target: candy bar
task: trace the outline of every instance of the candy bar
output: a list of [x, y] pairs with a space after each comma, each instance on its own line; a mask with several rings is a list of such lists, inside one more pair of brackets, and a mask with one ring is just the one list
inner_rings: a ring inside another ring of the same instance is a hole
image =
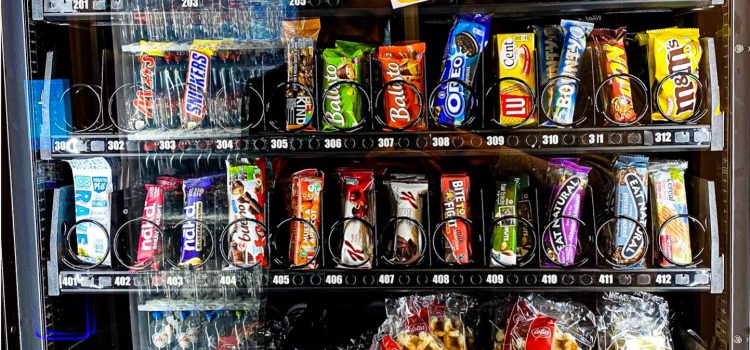
[[[624, 39], [627, 32], [624, 26], [615, 30], [607, 29], [592, 29], [591, 36], [596, 48], [599, 61], [599, 70], [602, 81], [613, 75], [629, 73], [628, 64], [624, 43]], [[632, 123], [638, 118], [634, 109], [630, 79], [626, 77], [616, 77], [608, 81], [604, 87], [604, 99], [606, 103], [606, 109], [605, 113], [616, 122], [621, 123]]]
[[203, 222], [205, 215], [206, 193], [210, 188], [213, 182], [213, 176], [184, 180], [183, 185], [184, 198], [185, 204], [183, 213], [183, 217], [185, 221], [182, 227], [180, 266], [193, 266], [200, 265], [203, 261], [202, 255], [205, 241]]
[[86, 159], [66, 160], [72, 170], [75, 195], [75, 221], [92, 220], [102, 225], [107, 232], [102, 232], [101, 227], [90, 222], [85, 222], [77, 225], [75, 230], [77, 249], [76, 257], [84, 263], [96, 264], [102, 261], [101, 266], [111, 266], [110, 254], [106, 254], [110, 243], [107, 238], [111, 228], [111, 199], [113, 188], [111, 167], [104, 158], [98, 157]]
[[[479, 59], [488, 41], [490, 30], [490, 17], [482, 14], [464, 14], [457, 17], [453, 27], [450, 32], [443, 59], [441, 80], [458, 79], [472, 86], [479, 63]], [[464, 85], [456, 82], [448, 82], [442, 84], [438, 87], [435, 104], [431, 107], [440, 124], [452, 127], [461, 127], [467, 121], [472, 105]]]
[[346, 220], [346, 218], [358, 218], [370, 223], [374, 219], [372, 191], [374, 180], [373, 170], [338, 169], [342, 189], [343, 199], [342, 213], [343, 225], [343, 244], [341, 254], [341, 267], [353, 267], [366, 269], [372, 267], [374, 238], [373, 234], [364, 223], [356, 220]]
[[563, 34], [560, 26], [554, 25], [539, 27], [535, 27], [535, 31], [538, 35], [537, 41], [539, 46], [540, 67], [541, 75], [540, 79], [542, 84], [546, 84], [551, 79], [555, 77], [558, 73], [562, 47]]
[[360, 90], [354, 84], [344, 83], [332, 88], [333, 85], [341, 81], [350, 81], [362, 84], [364, 52], [360, 49], [349, 48], [345, 49], [338, 47], [324, 50], [322, 55], [324, 68], [322, 89], [328, 93], [324, 102], [324, 126], [323, 130], [328, 131], [338, 129], [352, 128], [360, 124], [362, 117], [362, 98]]
[[[443, 219], [454, 217], [470, 218], [470, 207], [469, 203], [470, 183], [469, 176], [465, 174], [446, 174], [441, 176], [442, 208]], [[468, 222], [458, 219], [451, 219], [444, 225], [443, 232], [446, 238], [446, 243], [444, 248], [445, 254], [445, 260], [450, 263], [466, 264], [470, 262], [472, 254], [472, 227]]]
[[[493, 226], [493, 230], [491, 244], [490, 258], [491, 266], [512, 266], [517, 264], [517, 234], [518, 220], [514, 219], [505, 219]], [[498, 219], [505, 216], [517, 216], [517, 208], [518, 184], [514, 181], [496, 181], [496, 189], [495, 202], [493, 212], [493, 219]]]
[[530, 125], [536, 123], [536, 114], [531, 112], [534, 102], [532, 95], [536, 89], [536, 66], [534, 33], [520, 33], [516, 34], [500, 34], [496, 36], [499, 71], [499, 78], [516, 78], [527, 84], [528, 88], [516, 80], [504, 80], [500, 82], [499, 90], [500, 98], [500, 124], [505, 126]]
[[616, 219], [614, 245], [611, 254], [613, 260], [619, 264], [630, 265], [635, 263], [644, 256], [646, 248], [645, 241], [647, 233], [643, 231], [647, 224], [648, 198], [648, 184], [647, 169], [648, 157], [635, 155], [620, 155], [615, 163], [615, 217], [628, 217], [643, 225], [639, 227], [635, 222], [625, 219]]
[[[651, 184], [653, 212], [657, 213], [653, 221], [654, 225], [654, 230], [658, 235], [659, 243], [663, 254], [673, 262], [683, 265], [692, 264], [692, 255], [689, 223], [688, 218], [683, 217], [672, 220], [660, 231], [661, 227], [671, 218], [680, 215], [688, 214], [684, 172], [689, 164], [685, 161], [660, 161], [649, 163], [648, 168], [649, 177]], [[662, 267], [674, 266], [665, 257], [660, 263]]]
[[[514, 175], [509, 177], [509, 180], [517, 184], [518, 190], [516, 197], [517, 197], [517, 215], [522, 218], [526, 219], [530, 222], [534, 222], [534, 211], [532, 201], [532, 191], [529, 175]], [[533, 228], [525, 224], [517, 225], [517, 250], [516, 248], [517, 257], [524, 257], [529, 251], [533, 232], [532, 231]]]
[[[572, 77], [577, 77], [579, 69], [586, 46], [586, 38], [595, 26], [591, 23], [568, 20], [562, 20], [561, 25], [564, 35], [562, 49], [562, 53], [557, 73], [560, 78], [556, 80], [552, 96], [550, 115], [551, 120], [559, 124], [572, 124], [574, 116], [578, 84]], [[550, 126], [557, 125], [549, 121], [544, 124]]]
[[547, 181], [552, 190], [550, 199], [549, 216], [550, 227], [542, 235], [542, 243], [547, 258], [553, 260], [542, 262], [543, 267], [569, 266], [574, 264], [576, 259], [579, 228], [579, 222], [567, 217], [580, 218], [582, 213], [585, 192], [588, 181], [588, 172], [592, 169], [581, 165], [570, 159], [561, 158], [549, 160], [547, 172]]
[[[418, 222], [422, 222], [423, 198], [428, 189], [428, 183], [423, 177], [417, 176], [408, 177], [394, 176], [394, 179], [386, 183], [389, 188], [392, 212], [394, 217], [404, 217], [412, 219]], [[394, 248], [395, 260], [402, 264], [408, 265], [417, 261], [421, 258], [421, 254], [424, 244], [422, 235], [420, 235], [420, 230], [416, 223], [405, 219], [398, 219], [395, 224], [395, 233]]]
[[286, 126], [287, 130], [297, 130], [301, 128], [308, 130], [315, 130], [314, 126], [310, 125], [314, 114], [315, 64], [315, 47], [321, 24], [319, 18], [284, 21], [282, 25], [282, 38], [286, 44], [287, 77], [288, 83], [297, 83], [308, 89], [309, 93], [296, 84], [291, 84], [286, 88], [287, 106], [287, 119]]
[[227, 161], [227, 183], [229, 208], [228, 219], [231, 225], [228, 232], [229, 248], [229, 257], [235, 267], [249, 267], [257, 265], [264, 267], [268, 266], [268, 261], [266, 233], [261, 225], [254, 222], [240, 219], [254, 219], [261, 223], [265, 222], [266, 187], [265, 182], [265, 160], [260, 159], [254, 165], [245, 160], [238, 162]]
[[384, 84], [393, 81], [403, 81], [413, 84], [418, 91], [406, 84], [391, 84], [387, 86], [384, 95], [384, 108], [386, 124], [390, 127], [400, 129], [410, 126], [407, 130], [426, 130], [426, 123], [420, 114], [420, 110], [424, 111], [425, 102], [425, 85], [424, 56], [426, 48], [425, 42], [399, 46], [384, 46], [379, 48], [379, 57], [382, 73], [382, 80]]
[[156, 258], [161, 252], [161, 244], [156, 226], [161, 227], [163, 219], [164, 203], [164, 188], [158, 185], [146, 184], [146, 195], [142, 218], [152, 222], [142, 222], [141, 226], [136, 259], [137, 259], [136, 266], [144, 266], [150, 262], [149, 268], [155, 271], [159, 269], [159, 262]]
[[320, 232], [321, 198], [324, 185], [323, 173], [315, 169], [305, 169], [292, 174], [291, 207], [295, 217], [305, 220], [308, 224], [296, 221], [291, 223], [290, 258], [293, 266], [309, 269], [314, 269], [318, 268], [318, 263], [314, 258], [319, 247], [319, 241], [314, 231]]
[[651, 85], [655, 87], [663, 82], [654, 102], [664, 112], [663, 116], [655, 106], [651, 121], [666, 121], [667, 117], [672, 120], [683, 121], [693, 116], [697, 104], [698, 84], [693, 77], [686, 75], [676, 75], [666, 79], [669, 75], [679, 72], [688, 73], [698, 77], [700, 60], [702, 55], [702, 49], [699, 42], [699, 30], [694, 28], [668, 28], [647, 31], [648, 36], [649, 66]]
[[220, 41], [203, 40], [195, 40], [188, 55], [188, 64], [186, 80], [181, 108], [182, 110], [181, 120], [183, 128], [191, 129], [202, 123], [207, 109], [209, 88], [211, 81], [210, 75], [211, 71], [211, 58], [220, 44]]

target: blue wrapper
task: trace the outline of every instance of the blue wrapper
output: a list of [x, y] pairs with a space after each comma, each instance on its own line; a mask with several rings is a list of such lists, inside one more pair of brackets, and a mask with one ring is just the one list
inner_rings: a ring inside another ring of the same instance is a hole
[[[615, 162], [614, 168], [616, 173], [615, 198], [614, 207], [615, 217], [628, 217], [643, 225], [639, 227], [635, 222], [625, 219], [617, 220], [612, 255], [613, 260], [620, 264], [627, 265], [636, 264], [646, 251], [645, 236], [647, 232], [643, 231], [647, 224], [648, 200], [648, 180], [647, 167], [649, 158], [641, 155], [620, 155]], [[643, 267], [642, 263], [635, 267]]]
[[[459, 79], [471, 86], [478, 66], [480, 56], [488, 41], [490, 29], [490, 17], [483, 14], [465, 14], [457, 17], [449, 35], [449, 39], [443, 57], [441, 82], [448, 79]], [[463, 85], [454, 82], [439, 85], [433, 108], [434, 114], [438, 116], [438, 123], [453, 127], [461, 127], [468, 117], [469, 112], [472, 108], [468, 93]]]
[[[568, 20], [561, 20], [561, 26], [564, 33], [562, 51], [558, 68], [557, 75], [562, 76], [577, 77], [582, 58], [586, 45], [586, 39], [594, 27], [594, 23], [583, 22]], [[556, 80], [551, 103], [550, 118], [555, 122], [561, 124], [573, 124], [575, 105], [577, 93], [577, 85], [574, 79], [562, 77]], [[547, 121], [544, 125], [549, 126], [555, 126], [556, 124]]]
[[202, 254], [204, 239], [203, 227], [196, 221], [202, 221], [205, 216], [204, 207], [205, 203], [204, 196], [205, 192], [210, 188], [213, 182], [214, 177], [201, 177], [203, 178], [188, 179], [183, 182], [183, 188], [185, 200], [185, 205], [183, 213], [183, 218], [191, 221], [186, 221], [182, 227], [180, 266], [194, 266], [202, 263]]

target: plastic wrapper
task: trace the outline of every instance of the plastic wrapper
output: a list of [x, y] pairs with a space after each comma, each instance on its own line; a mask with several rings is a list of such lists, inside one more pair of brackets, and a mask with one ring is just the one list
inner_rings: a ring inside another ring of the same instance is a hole
[[[378, 58], [381, 64], [382, 82], [387, 83], [400, 80], [413, 84], [417, 90], [406, 84], [392, 84], [387, 86], [384, 95], [384, 107], [386, 124], [393, 128], [406, 128], [410, 130], [426, 130], [426, 123], [420, 114], [420, 110], [424, 111], [427, 104], [425, 96], [425, 85], [424, 56], [426, 49], [425, 43], [414, 43], [406, 45], [380, 47], [378, 51]], [[420, 103], [418, 93], [422, 96]]]
[[[373, 195], [374, 175], [373, 170], [343, 169], [338, 170], [343, 195], [342, 218], [358, 218], [372, 224], [374, 217]], [[373, 259], [374, 233], [364, 223], [354, 220], [346, 220], [343, 224], [343, 244], [341, 254], [341, 267], [371, 268]]]
[[669, 324], [669, 306], [663, 298], [649, 293], [641, 292], [630, 294], [615, 292], [607, 292], [597, 301], [598, 325], [598, 350], [674, 350]]
[[[667, 222], [671, 217], [688, 214], [686, 189], [684, 173], [688, 165], [687, 161], [660, 161], [649, 163], [648, 169], [651, 186], [653, 212], [657, 214], [653, 220], [654, 230], [658, 236], [659, 244], [664, 255], [672, 261], [679, 264], [688, 265], [692, 263], [692, 256], [689, 219], [684, 216]], [[664, 267], [674, 266], [664, 257], [659, 264]], [[661, 233], [659, 230], [666, 223]]]
[[552, 261], [543, 261], [542, 265], [546, 267], [569, 266], [576, 262], [578, 238], [580, 227], [579, 222], [568, 217], [581, 218], [585, 193], [588, 182], [588, 173], [592, 168], [579, 165], [575, 160], [563, 158], [549, 160], [547, 172], [547, 181], [552, 190], [548, 212], [551, 224], [549, 229], [542, 233], [542, 245], [546, 252], [546, 257]]
[[[591, 36], [596, 48], [598, 56], [600, 76], [603, 81], [612, 75], [629, 73], [627, 57], [625, 49], [624, 40], [627, 33], [625, 26], [615, 30], [607, 29], [595, 29], [591, 32]], [[634, 123], [637, 117], [634, 107], [630, 79], [626, 77], [617, 77], [608, 81], [604, 87], [604, 98], [606, 102], [606, 114], [615, 121], [619, 123]]]
[[253, 164], [245, 160], [238, 162], [227, 161], [227, 190], [229, 207], [228, 212], [228, 221], [231, 225], [228, 232], [229, 250], [229, 258], [233, 263], [233, 267], [249, 267], [257, 265], [264, 267], [268, 267], [267, 237], [263, 227], [255, 222], [240, 219], [252, 219], [264, 223], [265, 219], [266, 188], [265, 177], [265, 159], [259, 159]]
[[[578, 77], [578, 72], [586, 46], [586, 39], [594, 26], [592, 23], [567, 20], [562, 20], [561, 25], [563, 32], [562, 54], [560, 60], [557, 73], [558, 76], [565, 76], [556, 80], [552, 95], [550, 113], [550, 119], [559, 124], [572, 124], [574, 120], [575, 105], [579, 86], [575, 80], [568, 77]], [[558, 126], [548, 120], [544, 125], [553, 126]]]
[[214, 177], [209, 176], [207, 177], [183, 180], [183, 189], [185, 201], [183, 216], [184, 220], [186, 220], [182, 226], [180, 266], [195, 266], [203, 263], [203, 250], [206, 238], [204, 232], [205, 228], [201, 224], [205, 218], [206, 192], [212, 187]]
[[420, 296], [416, 295], [404, 297], [394, 300], [386, 300], [386, 307], [387, 319], [380, 328], [379, 334], [375, 336], [372, 348], [376, 350], [412, 350], [419, 349], [442, 350], [469, 350], [474, 349], [474, 332], [467, 317], [468, 313], [476, 307], [476, 300], [460, 294], [444, 294]]
[[108, 162], [102, 157], [85, 159], [66, 160], [72, 170], [75, 198], [75, 221], [92, 220], [102, 225], [107, 232], [102, 232], [102, 228], [90, 222], [85, 222], [77, 225], [75, 231], [77, 251], [76, 256], [80, 261], [90, 264], [96, 264], [102, 262], [100, 266], [111, 266], [111, 259], [110, 254], [106, 254], [110, 243], [107, 238], [111, 231], [111, 198], [113, 190], [112, 171]]
[[146, 184], [146, 195], [142, 218], [152, 222], [142, 222], [141, 225], [136, 258], [136, 266], [143, 266], [148, 263], [152, 264], [148, 268], [155, 271], [159, 270], [160, 263], [157, 258], [161, 252], [161, 243], [157, 228], [161, 228], [163, 222], [164, 208], [164, 188], [158, 185]]
[[[493, 226], [490, 255], [490, 262], [492, 266], [512, 266], [517, 264], [517, 238], [518, 220], [514, 219], [504, 219]], [[517, 216], [518, 192], [518, 184], [514, 181], [496, 181], [496, 187], [495, 200], [493, 212], [493, 219], [498, 219], [507, 216]]]
[[323, 102], [324, 124], [323, 130], [328, 131], [355, 127], [362, 122], [362, 98], [360, 90], [354, 84], [343, 83], [334, 88], [330, 87], [341, 81], [350, 81], [362, 84], [363, 74], [364, 52], [359, 48], [346, 46], [348, 48], [337, 47], [324, 50], [322, 55], [324, 68], [322, 89], [329, 92]]
[[315, 169], [305, 169], [292, 174], [291, 203], [291, 209], [294, 217], [305, 220], [308, 224], [296, 221], [291, 222], [290, 247], [289, 253], [292, 266], [308, 269], [315, 269], [319, 266], [315, 256], [319, 248], [319, 242], [315, 232], [320, 233], [321, 207], [322, 193], [324, 186], [324, 180], [323, 173]]
[[[533, 223], [534, 221], [535, 212], [533, 190], [531, 186], [529, 175], [513, 175], [508, 178], [518, 184], [517, 207], [517, 215]], [[531, 243], [533, 231], [533, 227], [521, 224], [517, 226], [517, 257], [520, 258], [525, 257], [529, 252], [532, 247]]]
[[[669, 75], [679, 72], [688, 73], [699, 77], [699, 65], [702, 54], [702, 50], [699, 40], [700, 35], [698, 28], [666, 28], [647, 31], [648, 38], [649, 64], [649, 73], [651, 84], [655, 89], [664, 80], [660, 90], [656, 92], [654, 104], [659, 106], [666, 116], [673, 120], [680, 121], [686, 120], [693, 116], [696, 112], [698, 93], [698, 84], [693, 77], [686, 75], [674, 75], [664, 82]], [[655, 107], [651, 117], [652, 121], [664, 121], [668, 120]]]
[[289, 83], [297, 83], [308, 89], [309, 93], [299, 86], [295, 84], [288, 85], [286, 91], [286, 111], [287, 115], [286, 128], [290, 131], [302, 128], [306, 130], [315, 130], [315, 126], [311, 125], [311, 121], [314, 116], [315, 82], [315, 48], [321, 25], [319, 18], [284, 21], [282, 25], [282, 39], [286, 44], [287, 79]]
[[[464, 173], [462, 174], [445, 174], [441, 176], [442, 212], [443, 219], [454, 217], [470, 218], [470, 180], [468, 175]], [[442, 230], [446, 238], [445, 251], [445, 260], [450, 263], [467, 264], [470, 262], [472, 254], [472, 227], [468, 222], [458, 219], [452, 219], [447, 222]]]
[[[516, 34], [497, 34], [496, 39], [500, 78], [517, 78], [527, 84], [532, 93], [536, 93], [536, 58], [534, 33], [518, 33]], [[533, 125], [536, 121], [536, 114], [531, 112], [535, 102], [526, 87], [517, 81], [511, 80], [502, 80], [499, 87], [500, 101], [500, 116], [499, 121], [501, 125], [509, 126], [524, 125]]]
[[[490, 33], [490, 17], [483, 14], [464, 14], [458, 16], [450, 32], [443, 58], [441, 80], [458, 79], [472, 87], [476, 71], [479, 65], [479, 59], [488, 41]], [[439, 85], [434, 103], [431, 107], [440, 124], [452, 127], [461, 127], [468, 121], [472, 106], [465, 86], [455, 82], [450, 82]]]
[[220, 45], [221, 41], [211, 40], [195, 40], [192, 45], [188, 55], [188, 66], [185, 86], [181, 109], [182, 111], [181, 120], [183, 128], [193, 128], [202, 123], [205, 115], [208, 104], [208, 94], [211, 81], [211, 58]]
[[[413, 175], [405, 175], [407, 176], [396, 175], [397, 178], [391, 180], [386, 183], [389, 189], [391, 204], [391, 211], [394, 217], [403, 217], [412, 219], [418, 223], [422, 223], [422, 213], [424, 209], [424, 202], [423, 197], [426, 193], [428, 189], [428, 183], [423, 176]], [[423, 249], [423, 245], [427, 243], [420, 233], [420, 229], [415, 222], [403, 219], [398, 219], [395, 224], [394, 255], [394, 259], [400, 263], [406, 265], [414, 263], [418, 261], [422, 258], [421, 253]]]
[[540, 65], [539, 69], [541, 74], [540, 79], [541, 83], [545, 84], [557, 75], [558, 71], [562, 47], [562, 41], [563, 37], [561, 27], [556, 25], [543, 26], [545, 27], [538, 26], [534, 27], [537, 34], [537, 44], [539, 48]]
[[613, 260], [619, 264], [630, 265], [637, 263], [645, 254], [647, 249], [645, 237], [649, 232], [643, 232], [648, 223], [648, 180], [647, 169], [648, 157], [636, 155], [620, 155], [615, 162], [615, 200], [614, 207], [615, 217], [624, 217], [631, 218], [643, 226], [638, 226], [635, 222], [625, 219], [616, 219], [615, 228], [615, 234], [612, 248], [610, 252]]

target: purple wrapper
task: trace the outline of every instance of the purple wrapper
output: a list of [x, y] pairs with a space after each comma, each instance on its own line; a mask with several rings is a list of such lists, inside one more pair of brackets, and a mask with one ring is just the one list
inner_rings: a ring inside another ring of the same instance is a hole
[[574, 264], [576, 259], [579, 224], [576, 220], [564, 218], [569, 217], [581, 218], [585, 191], [588, 181], [588, 173], [591, 168], [579, 165], [575, 159], [565, 158], [551, 159], [548, 165], [547, 179], [551, 187], [551, 199], [549, 207], [549, 216], [550, 228], [543, 233], [542, 241], [547, 257], [553, 259], [555, 262], [543, 261], [541, 266], [546, 267], [570, 266]]
[[203, 228], [197, 221], [202, 221], [205, 215], [204, 210], [204, 194], [211, 186], [213, 181], [213, 177], [202, 177], [204, 178], [188, 179], [183, 182], [183, 188], [185, 200], [185, 204], [183, 216], [186, 221], [182, 227], [180, 266], [192, 266], [202, 264], [203, 239], [204, 241]]

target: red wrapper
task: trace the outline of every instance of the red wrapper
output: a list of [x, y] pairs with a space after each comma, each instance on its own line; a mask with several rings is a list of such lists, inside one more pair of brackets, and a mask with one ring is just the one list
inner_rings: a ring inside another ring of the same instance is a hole
[[[372, 189], [374, 181], [374, 174], [372, 170], [362, 170], [340, 169], [339, 174], [343, 196], [342, 218], [358, 218], [371, 223], [372, 213]], [[370, 231], [364, 223], [354, 220], [348, 220], [343, 223], [343, 234], [344, 242], [341, 254], [342, 267], [372, 268], [373, 244], [374, 240]]]
[[[470, 181], [468, 176], [465, 174], [446, 174], [441, 177], [442, 209], [443, 219], [451, 217], [460, 217], [468, 219], [470, 215], [469, 201]], [[458, 219], [449, 220], [444, 226], [443, 231], [446, 238], [445, 255], [446, 261], [461, 264], [465, 264], [469, 263], [472, 253], [471, 240], [471, 226], [465, 221]]]
[[[591, 34], [591, 38], [596, 46], [600, 63], [600, 75], [603, 81], [612, 75], [629, 73], [628, 63], [624, 45], [624, 38], [626, 34], [626, 28], [622, 27], [616, 30], [606, 29], [594, 29]], [[635, 121], [637, 117], [634, 107], [632, 97], [632, 91], [629, 78], [623, 77], [618, 77], [609, 80], [604, 87], [604, 94], [607, 107], [606, 114], [618, 123], [630, 123]]]
[[182, 190], [182, 179], [166, 176], [157, 177], [157, 185], [161, 187], [165, 191], [169, 191], [167, 192]]
[[[410, 45], [398, 46], [388, 46], [380, 47], [378, 53], [381, 64], [383, 83], [387, 83], [391, 81], [402, 80], [410, 83], [417, 87], [422, 97], [422, 106], [426, 105], [424, 89], [425, 82], [424, 65], [424, 55], [426, 47], [425, 43], [415, 43]], [[406, 84], [389, 84], [383, 94], [385, 118], [387, 125], [393, 128], [404, 128], [413, 123], [407, 130], [426, 130], [426, 124], [423, 118], [415, 122], [420, 116], [420, 103], [418, 93], [410, 86]], [[421, 107], [423, 114], [425, 109]]]
[[[161, 246], [157, 229], [154, 225], [148, 222], [142, 222], [140, 232], [137, 254], [137, 261], [136, 266], [143, 266], [150, 261], [154, 261], [148, 268], [155, 271], [159, 269], [159, 261], [156, 259], [160, 252]], [[142, 218], [152, 222], [161, 227], [163, 216], [164, 190], [160, 185], [145, 184], [147, 193]]]

